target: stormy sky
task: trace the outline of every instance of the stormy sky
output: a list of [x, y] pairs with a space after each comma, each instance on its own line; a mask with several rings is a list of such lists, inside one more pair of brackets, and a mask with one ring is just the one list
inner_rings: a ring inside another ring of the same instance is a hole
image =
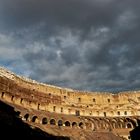
[[140, 90], [140, 0], [0, 0], [0, 65], [5, 67], [17, 74], [25, 76], [38, 81], [58, 86], [71, 88], [79, 90], [98, 91], [108, 91], [115, 92], [127, 90]]

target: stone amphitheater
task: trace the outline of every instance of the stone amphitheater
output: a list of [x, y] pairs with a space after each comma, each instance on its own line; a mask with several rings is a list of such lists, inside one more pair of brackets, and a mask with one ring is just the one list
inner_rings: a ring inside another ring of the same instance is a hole
[[[37, 127], [48, 133], [56, 135], [64, 136], [68, 136], [72, 139], [81, 140], [86, 140], [85, 134], [88, 133], [102, 132], [103, 133], [111, 133], [118, 137], [128, 140], [130, 139], [130, 133], [128, 133], [138, 125], [138, 121], [140, 118], [140, 91], [131, 91], [115, 93], [115, 94], [107, 92], [95, 92], [79, 91], [71, 89], [58, 87], [42, 83], [17, 75], [10, 71], [0, 66], [0, 100], [6, 103], [14, 108], [17, 113], [18, 111], [19, 116], [25, 123], [29, 124], [32, 128]], [[78, 133], [79, 135], [75, 134]]]

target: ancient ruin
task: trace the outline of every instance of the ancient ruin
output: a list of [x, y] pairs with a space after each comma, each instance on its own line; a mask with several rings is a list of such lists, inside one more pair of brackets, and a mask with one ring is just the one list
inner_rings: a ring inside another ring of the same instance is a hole
[[58, 87], [42, 83], [23, 77], [17, 75], [11, 72], [4, 68], [0, 68], [0, 100], [8, 104], [13, 107], [23, 121], [27, 123], [32, 127], [38, 127], [43, 130], [51, 134], [63, 136], [67, 136], [73, 139], [82, 140], [86, 140], [87, 134], [92, 133], [96, 134], [99, 132], [104, 134], [111, 133], [117, 137], [123, 138], [129, 140], [130, 136], [129, 132], [137, 126], [138, 126], [138, 121], [140, 118], [140, 91], [131, 91], [121, 92], [116, 94], [105, 92], [95, 92], [79, 91], [71, 89]]

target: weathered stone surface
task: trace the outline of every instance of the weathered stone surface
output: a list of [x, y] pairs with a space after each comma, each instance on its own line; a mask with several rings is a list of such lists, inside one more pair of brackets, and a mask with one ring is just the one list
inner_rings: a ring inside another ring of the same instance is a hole
[[[113, 140], [117, 140], [117, 136], [122, 137], [128, 139], [130, 131], [138, 125], [136, 120], [139, 120], [140, 112], [140, 91], [133, 91], [121, 92], [116, 94], [104, 92], [98, 92], [78, 91], [71, 89], [58, 87], [42, 83], [23, 77], [17, 75], [3, 68], [0, 68], [0, 100], [4, 102], [14, 108], [19, 113], [19, 117], [26, 123], [33, 127], [37, 127], [44, 131], [54, 135], [61, 136], [67, 136], [73, 139], [79, 139], [84, 140], [93, 139], [99, 139], [110, 140], [113, 136]], [[96, 134], [98, 136], [95, 138]]]

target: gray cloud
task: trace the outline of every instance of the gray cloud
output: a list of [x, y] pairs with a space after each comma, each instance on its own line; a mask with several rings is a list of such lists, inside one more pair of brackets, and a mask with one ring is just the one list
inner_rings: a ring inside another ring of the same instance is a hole
[[53, 32], [57, 30], [61, 27], [66, 28], [77, 29], [87, 32], [85, 31], [90, 31], [91, 27], [109, 26], [113, 25], [116, 19], [120, 14], [120, 13], [124, 11], [125, 1], [124, 3], [120, 1], [112, 0], [104, 0], [106, 1], [98, 0], [100, 1], [94, 0], [95, 1], [87, 0], [88, 1], [80, 0], [66, 0], [68, 1], [62, 0], [57, 1], [53, 0], [25, 0], [21, 1], [15, 0], [1, 0], [1, 15], [3, 18], [5, 26], [9, 27], [10, 28], [12, 27], [13, 29], [30, 27], [33, 25], [38, 25], [39, 21], [45, 23], [45, 27], [48, 31], [49, 32]]
[[19, 74], [27, 76], [42, 82], [46, 82], [52, 84], [60, 86], [84, 90], [101, 91], [116, 91], [140, 89], [140, 73], [139, 75], [140, 68], [139, 63], [140, 65], [140, 44], [139, 40], [140, 32], [140, 17], [139, 15], [140, 11], [139, 7], [140, 5], [140, 1], [136, 0], [85, 0], [27, 0], [0, 0], [0, 63], [6, 67]]

